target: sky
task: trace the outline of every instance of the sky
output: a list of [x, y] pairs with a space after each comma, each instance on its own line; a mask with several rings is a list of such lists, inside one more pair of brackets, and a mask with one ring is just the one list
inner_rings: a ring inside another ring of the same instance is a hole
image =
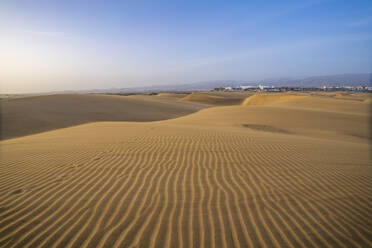
[[145, 0], [128, 1], [78, 0], [0, 0], [0, 93], [26, 93], [50, 91], [119, 88], [166, 84], [181, 84], [215, 80], [244, 80], [251, 81], [272, 78], [314, 76], [347, 73], [372, 72], [372, 0], [366, 0], [251, 1], [245, 0], [189, 0], [185, 1]]

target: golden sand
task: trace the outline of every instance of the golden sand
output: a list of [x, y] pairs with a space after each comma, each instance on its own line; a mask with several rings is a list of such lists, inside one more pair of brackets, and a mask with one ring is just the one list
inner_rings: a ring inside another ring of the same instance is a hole
[[97, 122], [1, 141], [0, 190], [0, 247], [372, 247], [372, 173], [369, 144], [371, 137], [369, 130], [370, 113], [364, 102], [309, 96], [299, 98], [280, 98], [273, 101], [270, 97], [254, 96], [259, 105], [242, 105], [214, 107], [174, 119], [150, 122]]
[[248, 97], [244, 100], [243, 105], [247, 106], [248, 105], [266, 105], [280, 103], [289, 101], [299, 99], [306, 97], [307, 96], [301, 95], [293, 95], [287, 94], [273, 93], [271, 94], [256, 94], [250, 97]]
[[190, 94], [180, 100], [185, 101], [201, 103], [209, 105], [238, 105], [248, 96], [252, 94], [250, 93], [236, 92], [237, 93], [221, 92], [194, 92]]
[[187, 96], [189, 94], [177, 93], [158, 93], [157, 96], [162, 97], [169, 97], [182, 98]]

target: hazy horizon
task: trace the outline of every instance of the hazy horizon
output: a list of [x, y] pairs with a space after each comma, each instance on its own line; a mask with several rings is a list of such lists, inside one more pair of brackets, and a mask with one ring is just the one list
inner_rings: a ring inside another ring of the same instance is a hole
[[[0, 94], [8, 95], [39, 94], [59, 93], [68, 92], [76, 92], [76, 93], [101, 91], [104, 92], [107, 90], [126, 90], [130, 94], [130, 89], [143, 91], [154, 91], [154, 92], [167, 90], [165, 87], [169, 86], [171, 91], [179, 91], [179, 89], [174, 90], [174, 87], [179, 86], [185, 86], [189, 85], [192, 91], [197, 85], [206, 87], [205, 89], [210, 88], [209, 83], [222, 83], [215, 86], [218, 87], [231, 84], [230, 86], [234, 86], [237, 82], [242, 85], [257, 85], [262, 84], [268, 86], [307, 86], [302, 84], [301, 81], [310, 79], [317, 78], [317, 81], [323, 80], [328, 77], [351, 76], [369, 75], [368, 81], [353, 79], [350, 81], [355, 81], [354, 83], [335, 83], [333, 77], [330, 81], [333, 83], [323, 83], [318, 85], [319, 87], [323, 85], [332, 86], [353, 86], [358, 80], [359, 85], [370, 86], [372, 82], [372, 73], [361, 72], [359, 73], [352, 73], [317, 75], [310, 75], [306, 77], [279, 77], [265, 78], [253, 80], [248, 79], [244, 80], [226, 79], [214, 79], [201, 81], [183, 82], [178, 84], [172, 83], [146, 84], [141, 84], [125, 87], [121, 87], [120, 85], [113, 87], [99, 87], [93, 88], [88, 85], [84, 88], [75, 88], [73, 89], [65, 88], [58, 90], [30, 91], [26, 92], [22, 91], [14, 92], [6, 92], [0, 91]], [[289, 85], [280, 81], [289, 80]], [[309, 87], [316, 86], [317, 84], [312, 83]], [[292, 84], [294, 80], [298, 84], [292, 85]], [[181, 88], [180, 91], [188, 90]], [[216, 87], [212, 87], [211, 89]], [[1, 90], [1, 83], [0, 88]]]
[[296, 1], [270, 1], [263, 3], [256, 1], [186, 1], [144, 1], [113, 3], [98, 1], [6, 1], [1, 2], [0, 15], [1, 38], [0, 43], [0, 93], [22, 93], [109, 88], [122, 88], [154, 85], [181, 84], [222, 79], [243, 80], [259, 80], [278, 77], [301, 77], [350, 73], [370, 73], [372, 66], [372, 3], [368, 1], [308, 1], [304, 3]]

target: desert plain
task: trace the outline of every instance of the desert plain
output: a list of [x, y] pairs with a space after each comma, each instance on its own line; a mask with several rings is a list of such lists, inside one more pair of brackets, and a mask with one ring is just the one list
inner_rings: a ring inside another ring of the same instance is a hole
[[0, 247], [285, 247], [372, 247], [372, 200], [371, 127], [371, 94], [334, 92], [328, 93], [313, 92], [261, 93], [196, 92], [189, 94], [164, 93], [156, 95], [52, 95], [1, 99], [0, 183]]

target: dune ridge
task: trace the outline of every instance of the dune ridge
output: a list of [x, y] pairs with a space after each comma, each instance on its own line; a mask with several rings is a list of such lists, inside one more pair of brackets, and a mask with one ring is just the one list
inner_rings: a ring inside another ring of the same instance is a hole
[[280, 94], [281, 93], [269, 94], [257, 93], [252, 96], [248, 97], [244, 100], [242, 104], [243, 106], [254, 105], [266, 105], [279, 103], [286, 102], [303, 98], [308, 96], [300, 95]]
[[189, 94], [179, 93], [174, 93], [160, 92], [162, 93], [158, 93], [157, 96], [164, 97], [169, 97], [182, 98], [187, 96]]
[[[0, 247], [288, 247], [372, 247], [372, 196], [372, 170], [370, 165], [369, 144], [366, 140], [369, 112], [354, 115], [352, 110], [360, 108], [362, 102], [330, 100], [335, 106], [326, 110], [308, 109], [308, 101], [316, 99], [309, 97], [289, 102], [248, 107], [239, 105], [209, 108], [180, 118], [151, 122], [97, 122], [1, 141], [0, 182]], [[357, 133], [360, 137], [348, 137], [347, 132]], [[339, 103], [345, 106], [339, 112]]]
[[190, 94], [189, 94], [181, 99], [181, 101], [195, 102], [204, 104], [213, 105], [237, 105], [241, 103], [249, 93], [237, 93], [233, 94], [229, 93], [221, 93], [223, 94], [216, 92], [194, 92]]
[[223, 102], [224, 100], [224, 98], [220, 96], [215, 96], [198, 93], [195, 93], [195, 92], [188, 95], [181, 99], [184, 101], [196, 101], [206, 103], [214, 103], [214, 104], [219, 102]]

